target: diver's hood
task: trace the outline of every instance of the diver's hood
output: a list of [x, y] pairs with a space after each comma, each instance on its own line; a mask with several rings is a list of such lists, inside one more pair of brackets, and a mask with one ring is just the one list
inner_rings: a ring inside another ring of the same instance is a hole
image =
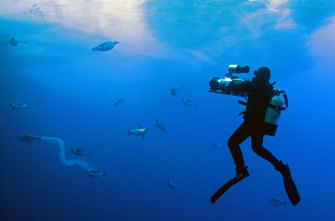
[[270, 69], [266, 67], [262, 67], [258, 69], [259, 70], [254, 71], [255, 77], [256, 75], [256, 80], [259, 80], [269, 82], [271, 75]]

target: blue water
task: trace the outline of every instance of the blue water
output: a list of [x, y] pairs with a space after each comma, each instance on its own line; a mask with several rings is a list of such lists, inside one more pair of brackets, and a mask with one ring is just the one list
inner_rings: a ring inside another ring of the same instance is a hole
[[[334, 0], [306, 1], [265, 0], [245, 1], [177, 1], [116, 1], [18, 1], [0, 0], [0, 184], [0, 220], [198, 220], [202, 221], [227, 220], [335, 220], [335, 163], [334, 77], [335, 43], [335, 4]], [[271, 81], [277, 81], [275, 86], [287, 91], [290, 107], [282, 113], [276, 137], [264, 137], [264, 144], [276, 157], [289, 165], [302, 201], [294, 208], [286, 195], [281, 176], [270, 164], [252, 152], [250, 139], [240, 145], [251, 176], [232, 188], [214, 204], [210, 204], [210, 197], [218, 188], [235, 175], [235, 166], [226, 144], [230, 136], [243, 121], [238, 115], [242, 107], [237, 103], [238, 97], [209, 93], [209, 80], [215, 76], [224, 77], [229, 64], [250, 65], [251, 72], [242, 76], [252, 79], [253, 71], [261, 66], [269, 66], [272, 73]], [[49, 137], [58, 142], [34, 141], [30, 146], [16, 138], [26, 134]], [[137, 128], [137, 122], [150, 129], [144, 138], [128, 135], [127, 130]], [[105, 52], [94, 51], [90, 49], [105, 41], [119, 41], [115, 48]], [[77, 157], [69, 150], [75, 146], [92, 150], [92, 154]], [[8, 105], [13, 102], [20, 102], [30, 105], [29, 109], [13, 110]], [[267, 196], [287, 202], [287, 206], [275, 206], [266, 201]], [[97, 169], [107, 174], [100, 177], [88, 177], [86, 169]], [[157, 118], [166, 126], [166, 133], [153, 128]], [[197, 106], [184, 107], [182, 99], [197, 100]], [[8, 42], [12, 36], [21, 42], [12, 47]], [[127, 101], [117, 107], [113, 103], [122, 97]], [[182, 87], [173, 97], [168, 89]], [[213, 148], [213, 141], [222, 144], [222, 148]], [[176, 189], [167, 185], [169, 180], [176, 184]]]

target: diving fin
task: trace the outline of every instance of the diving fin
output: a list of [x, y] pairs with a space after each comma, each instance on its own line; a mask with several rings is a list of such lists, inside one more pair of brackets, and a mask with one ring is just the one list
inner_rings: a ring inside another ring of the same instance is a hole
[[285, 169], [282, 174], [283, 176], [285, 189], [288, 197], [290, 200], [293, 206], [295, 206], [299, 203], [300, 199], [300, 197], [295, 184], [292, 178], [290, 170], [287, 164]]
[[248, 176], [244, 176], [237, 178], [238, 177], [234, 177], [234, 178], [230, 180], [226, 183], [217, 191], [216, 192], [211, 198], [211, 203], [213, 204], [228, 190], [234, 185], [241, 181], [246, 177]]

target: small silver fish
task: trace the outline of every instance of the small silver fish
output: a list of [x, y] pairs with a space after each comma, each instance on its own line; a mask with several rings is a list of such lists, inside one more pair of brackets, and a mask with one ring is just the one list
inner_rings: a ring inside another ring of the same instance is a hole
[[197, 105], [197, 102], [189, 99], [183, 99], [182, 101], [185, 107], [186, 106], [193, 106]]
[[26, 104], [18, 102], [15, 102], [11, 103], [8, 105], [12, 107], [12, 110], [16, 110], [29, 109], [29, 106]]
[[142, 140], [149, 129], [147, 128], [142, 127], [141, 124], [137, 123], [138, 127], [139, 128], [128, 130], [128, 135], [142, 136]]

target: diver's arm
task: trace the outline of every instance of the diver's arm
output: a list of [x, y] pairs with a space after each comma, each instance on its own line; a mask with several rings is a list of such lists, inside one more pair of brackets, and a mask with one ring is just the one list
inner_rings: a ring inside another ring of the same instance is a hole
[[250, 92], [252, 87], [252, 82], [248, 81], [247, 82], [243, 82], [238, 84], [235, 84], [231, 85], [231, 90], [233, 93], [237, 93], [237, 94], [241, 93]]

